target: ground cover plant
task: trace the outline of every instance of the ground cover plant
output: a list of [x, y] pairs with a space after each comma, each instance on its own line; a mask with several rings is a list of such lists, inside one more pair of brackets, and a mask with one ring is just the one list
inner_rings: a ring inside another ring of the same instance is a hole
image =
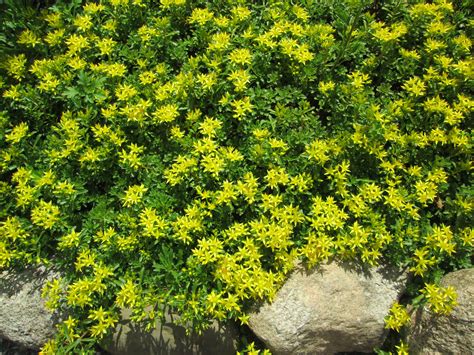
[[[75, 1], [19, 11], [11, 1], [3, 5], [0, 40], [0, 269], [43, 263], [61, 269], [64, 276], [47, 284], [42, 292], [50, 309], [67, 309], [69, 316], [60, 326], [57, 338], [44, 346], [43, 354], [90, 350], [115, 327], [122, 307], [132, 308], [134, 320], [152, 328], [166, 307], [181, 314], [181, 321], [199, 332], [213, 319], [246, 322], [250, 305], [273, 298], [298, 258], [311, 267], [327, 260], [349, 260], [368, 266], [388, 263], [405, 267], [415, 276], [409, 293], [415, 305], [427, 303], [437, 313], [447, 313], [456, 303], [455, 291], [435, 284], [445, 272], [471, 266], [473, 239], [472, 149], [473, 63], [471, 55], [473, 22], [467, 1], [364, 0], [252, 1], [129, 0]], [[396, 303], [387, 317], [387, 327], [399, 331], [409, 320], [406, 306]], [[394, 351], [407, 352], [403, 342]]]

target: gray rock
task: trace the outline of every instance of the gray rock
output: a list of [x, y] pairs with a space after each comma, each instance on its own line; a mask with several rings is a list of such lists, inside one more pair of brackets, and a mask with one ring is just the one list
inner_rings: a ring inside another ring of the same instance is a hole
[[41, 298], [41, 290], [45, 282], [54, 278], [57, 274], [51, 271], [48, 271], [43, 267], [27, 269], [21, 272], [9, 271], [3, 271], [0, 275], [0, 337], [8, 339], [24, 347], [34, 349], [38, 349], [44, 345], [47, 341], [53, 337], [56, 331], [55, 325], [58, 321], [58, 317], [45, 308], [44, 302]]
[[452, 286], [456, 289], [458, 296], [457, 300], [458, 304], [453, 310], [450, 315], [445, 316], [433, 314], [427, 307], [418, 310], [412, 317], [412, 321], [408, 338], [411, 352], [418, 354], [474, 354], [474, 269], [471, 268], [450, 273], [443, 277], [440, 284], [445, 287]]
[[201, 336], [193, 335], [187, 336], [184, 327], [174, 324], [178, 316], [167, 314], [164, 323], [159, 324], [155, 330], [148, 332], [138, 325], [131, 323], [129, 319], [132, 313], [126, 309], [122, 311], [122, 320], [117, 327], [112, 337], [106, 340], [102, 345], [109, 352], [114, 355], [176, 355], [195, 354], [210, 355], [214, 354], [219, 355], [236, 354], [238, 334], [237, 328], [230, 323], [224, 325], [214, 322]]
[[251, 314], [249, 324], [254, 333], [265, 343], [274, 354], [330, 354], [338, 352], [372, 352], [374, 347], [381, 346], [387, 333], [384, 327], [384, 319], [392, 305], [404, 291], [407, 278], [407, 274], [399, 270], [384, 268], [373, 268], [367, 271], [357, 270], [345, 264], [332, 263], [328, 265], [323, 265], [309, 271], [299, 265], [279, 291], [273, 303], [262, 305], [259, 310]]

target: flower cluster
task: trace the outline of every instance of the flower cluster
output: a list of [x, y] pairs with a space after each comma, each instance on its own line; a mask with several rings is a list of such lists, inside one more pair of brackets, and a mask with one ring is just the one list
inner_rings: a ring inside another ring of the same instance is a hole
[[452, 310], [457, 304], [457, 294], [452, 286], [443, 287], [432, 284], [426, 284], [424, 289], [421, 291], [424, 296], [427, 300], [429, 306], [432, 311], [438, 314], [445, 315], [449, 314]]
[[385, 319], [385, 328], [392, 329], [398, 332], [400, 329], [402, 327], [410, 321], [410, 317], [405, 307], [396, 302], [392, 306], [389, 314]]
[[[0, 15], [0, 29], [10, 50], [1, 53], [0, 74], [0, 269], [31, 264], [54, 264], [64, 272], [65, 278], [48, 283], [43, 292], [49, 308], [67, 308], [71, 318], [64, 322], [56, 342], [47, 344], [42, 352], [60, 352], [72, 344], [85, 351], [114, 327], [123, 306], [132, 309], [132, 318], [152, 328], [167, 308], [181, 314], [180, 321], [202, 331], [212, 319], [248, 321], [247, 309], [256, 301], [271, 300], [298, 259], [311, 267], [332, 259], [354, 261], [371, 267], [384, 262], [407, 267], [415, 276], [415, 283], [432, 285], [440, 273], [470, 266], [473, 247], [472, 143], [472, 23], [463, 4], [446, 0], [403, 2], [389, 1], [381, 8], [367, 0], [343, 0], [295, 4], [289, 1], [271, 1], [265, 6], [253, 1], [144, 0], [77, 1], [73, 7], [61, 2], [32, 16], [28, 13], [6, 11]], [[455, 304], [450, 291], [442, 292], [430, 286], [423, 291], [427, 302], [442, 314]], [[405, 324], [405, 310], [395, 305], [387, 323], [394, 330]]]

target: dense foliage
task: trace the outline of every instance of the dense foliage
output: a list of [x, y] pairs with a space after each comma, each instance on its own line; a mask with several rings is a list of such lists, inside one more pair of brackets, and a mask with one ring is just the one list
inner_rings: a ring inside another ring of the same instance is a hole
[[[429, 1], [307, 0], [295, 5], [288, 1], [109, 0], [98, 2], [76, 0], [45, 9], [18, 11], [6, 5], [0, 32], [0, 269], [43, 263], [60, 268], [65, 276], [47, 284], [43, 291], [50, 309], [68, 309], [69, 318], [64, 321], [57, 339], [45, 345], [44, 354], [90, 348], [117, 324], [122, 306], [133, 309], [134, 319], [152, 327], [167, 307], [181, 314], [181, 320], [199, 331], [213, 319], [247, 321], [247, 308], [259, 300], [271, 300], [298, 258], [312, 267], [326, 260], [350, 260], [368, 266], [386, 263], [403, 266], [414, 274], [414, 303], [428, 301], [436, 312], [447, 313], [455, 303], [455, 291], [436, 286], [436, 281], [447, 271], [470, 267], [474, 235], [471, 227], [474, 206], [471, 173], [474, 62], [471, 57], [473, 21], [466, 4], [444, 0]], [[396, 303], [387, 319], [387, 327], [398, 330], [409, 320], [405, 307]]]

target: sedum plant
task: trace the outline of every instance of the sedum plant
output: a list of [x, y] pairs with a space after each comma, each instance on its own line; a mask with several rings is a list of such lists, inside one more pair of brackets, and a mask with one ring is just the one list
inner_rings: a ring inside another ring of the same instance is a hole
[[[1, 35], [0, 94], [0, 269], [45, 263], [61, 269], [64, 276], [48, 283], [42, 291], [50, 309], [67, 309], [69, 316], [62, 323], [57, 338], [44, 346], [43, 354], [90, 350], [116, 326], [122, 307], [131, 308], [134, 320], [151, 329], [168, 309], [181, 314], [180, 321], [191, 330], [201, 331], [214, 319], [247, 322], [249, 306], [260, 301], [271, 301], [298, 259], [313, 267], [326, 260], [351, 260], [370, 267], [384, 262], [405, 267], [415, 275], [414, 295], [428, 299], [434, 309], [446, 313], [456, 301], [452, 291], [446, 305], [435, 283], [444, 272], [471, 266], [473, 241], [472, 146], [472, 19], [466, 2], [337, 0], [292, 2], [288, 1], [98, 0], [58, 3], [31, 16], [5, 12]], [[397, 330], [408, 320], [405, 309], [396, 303], [390, 314], [388, 327]]]

